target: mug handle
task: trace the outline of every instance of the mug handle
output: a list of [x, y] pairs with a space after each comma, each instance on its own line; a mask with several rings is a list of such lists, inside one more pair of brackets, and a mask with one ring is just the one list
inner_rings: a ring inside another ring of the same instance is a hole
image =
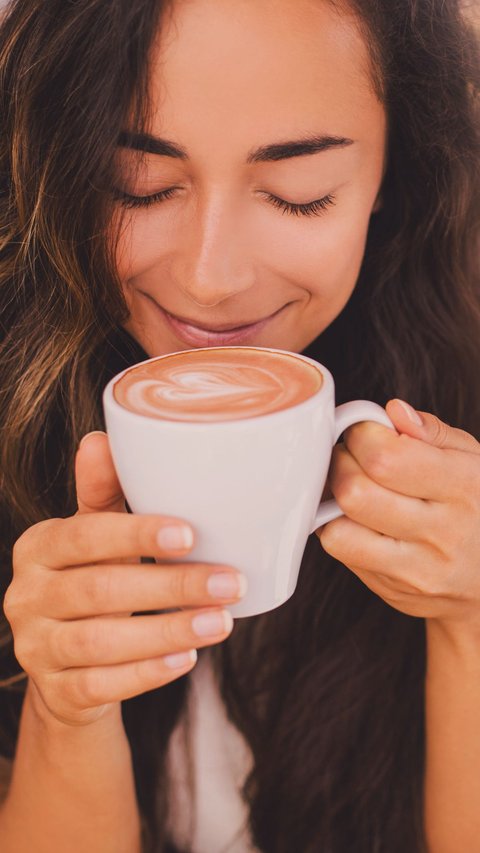
[[[380, 405], [370, 401], [358, 400], [339, 405], [335, 410], [335, 427], [333, 440], [334, 444], [343, 432], [352, 425], [363, 421], [372, 421], [396, 430], [385, 411]], [[344, 514], [335, 500], [331, 499], [321, 503], [315, 516], [311, 533], [321, 526]]]

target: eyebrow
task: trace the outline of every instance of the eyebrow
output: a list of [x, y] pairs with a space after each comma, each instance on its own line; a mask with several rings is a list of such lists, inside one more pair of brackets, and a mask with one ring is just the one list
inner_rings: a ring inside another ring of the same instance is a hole
[[[320, 135], [318, 136], [308, 136], [302, 139], [275, 143], [258, 147], [250, 151], [246, 159], [247, 164], [262, 162], [271, 162], [309, 155], [322, 151], [346, 147], [354, 144], [354, 140], [348, 138], [328, 135]], [[120, 135], [118, 143], [120, 147], [128, 148], [146, 153], [170, 157], [183, 160], [188, 160], [188, 153], [184, 148], [168, 140], [147, 134], [140, 134], [123, 131]]]

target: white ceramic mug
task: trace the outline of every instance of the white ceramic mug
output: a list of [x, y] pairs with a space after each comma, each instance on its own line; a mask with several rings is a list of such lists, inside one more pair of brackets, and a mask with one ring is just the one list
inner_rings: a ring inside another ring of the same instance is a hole
[[[383, 408], [373, 402], [358, 400], [335, 407], [333, 378], [325, 367], [302, 355], [288, 353], [307, 362], [320, 371], [323, 381], [319, 390], [300, 404], [267, 415], [219, 422], [182, 422], [153, 418], [130, 411], [115, 401], [113, 387], [126, 370], [114, 377], [105, 388], [103, 401], [107, 431], [114, 463], [123, 491], [133, 512], [173, 516], [189, 521], [195, 532], [195, 546], [188, 556], [189, 561], [231, 565], [246, 574], [249, 587], [243, 600], [229, 608], [235, 618], [254, 615], [276, 608], [294, 593], [307, 538], [315, 530], [343, 513], [333, 499], [320, 503], [327, 476], [333, 447], [345, 428], [361, 421], [373, 421], [394, 428]], [[282, 354], [286, 351], [268, 348], [270, 352]]]

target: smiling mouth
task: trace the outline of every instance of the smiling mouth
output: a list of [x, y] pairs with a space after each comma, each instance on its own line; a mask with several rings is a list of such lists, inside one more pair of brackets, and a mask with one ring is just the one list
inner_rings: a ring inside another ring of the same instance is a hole
[[168, 316], [184, 324], [206, 332], [219, 333], [238, 331], [257, 325], [273, 318], [286, 306], [282, 306], [273, 313], [262, 318], [248, 322], [243, 322], [239, 324], [231, 324], [213, 325], [205, 326], [203, 323], [194, 321], [172, 313], [163, 308], [162, 309]]
[[292, 303], [290, 302], [285, 304], [271, 314], [256, 320], [238, 323], [220, 324], [216, 325], [214, 324], [206, 326], [203, 322], [181, 316], [169, 311], [158, 303], [151, 295], [143, 291], [139, 291], [149, 300], [165, 315], [169, 318], [182, 324], [199, 330], [203, 332], [218, 333], [224, 333], [240, 331], [253, 327], [266, 322], [272, 319]]

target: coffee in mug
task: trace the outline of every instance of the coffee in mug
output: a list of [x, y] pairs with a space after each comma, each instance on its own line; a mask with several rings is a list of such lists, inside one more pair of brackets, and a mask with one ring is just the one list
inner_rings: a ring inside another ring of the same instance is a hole
[[124, 493], [132, 512], [177, 517], [191, 523], [195, 533], [194, 547], [187, 557], [191, 561], [233, 566], [243, 572], [249, 585], [243, 600], [229, 607], [234, 617], [255, 615], [279, 606], [294, 593], [307, 537], [320, 526], [343, 513], [333, 499], [320, 504], [334, 443], [348, 426], [367, 419], [394, 428], [384, 410], [372, 401], [353, 401], [335, 408], [333, 379], [327, 368], [302, 355], [269, 348], [232, 346], [195, 349], [153, 358], [128, 368], [108, 382], [103, 395], [105, 421], [114, 464]]
[[298, 405], [318, 391], [322, 384], [322, 374], [316, 367], [287, 353], [243, 347], [200, 349], [177, 353], [149, 361], [126, 372], [114, 385], [114, 398], [123, 406], [131, 411], [148, 417], [178, 421], [201, 422], [218, 422], [262, 416]]

